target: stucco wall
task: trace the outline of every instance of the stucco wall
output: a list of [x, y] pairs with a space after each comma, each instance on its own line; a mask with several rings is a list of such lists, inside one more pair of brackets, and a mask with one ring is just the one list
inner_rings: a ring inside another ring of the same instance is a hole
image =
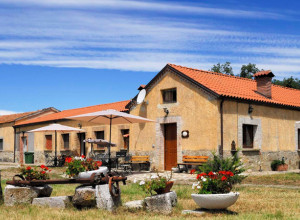
[[[177, 162], [181, 161], [182, 157], [182, 153], [188, 150], [198, 152], [201, 156], [201, 151], [217, 150], [219, 139], [218, 133], [219, 129], [218, 124], [219, 116], [219, 112], [216, 99], [173, 73], [168, 72], [154, 84], [146, 96], [144, 103], [136, 106], [132, 109], [130, 113], [151, 119], [156, 123], [132, 124], [130, 132], [130, 150], [136, 154], [143, 154], [143, 152], [157, 152], [152, 154], [156, 158], [152, 158], [152, 165], [162, 170], [164, 166], [164, 160], [162, 155], [164, 152], [163, 136], [163, 132], [160, 128], [160, 124], [176, 122], [180, 130], [177, 137], [177, 141], [178, 149], [182, 151], [177, 153]], [[175, 88], [177, 89], [177, 102], [170, 104], [163, 104], [162, 95], [161, 90]], [[189, 138], [181, 138], [181, 130], [189, 130]], [[169, 113], [165, 119], [165, 115], [163, 108], [168, 108]]]

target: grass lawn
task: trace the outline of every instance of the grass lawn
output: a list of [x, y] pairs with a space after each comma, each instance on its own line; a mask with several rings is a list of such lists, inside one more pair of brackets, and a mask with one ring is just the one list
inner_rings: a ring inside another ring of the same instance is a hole
[[[145, 211], [128, 211], [123, 207], [118, 208], [114, 213], [94, 209], [84, 210], [77, 210], [73, 208], [62, 210], [29, 206], [7, 207], [0, 205], [0, 215], [1, 219], [16, 219], [20, 220], [37, 219], [110, 219], [184, 219], [189, 218], [194, 219], [198, 218], [209, 219], [300, 219], [300, 189], [286, 189], [251, 187], [238, 186], [233, 190], [240, 192], [240, 197], [235, 205], [229, 207], [227, 211], [215, 213], [208, 213], [200, 217], [191, 215], [182, 215], [181, 211], [187, 209], [196, 209], [197, 207], [190, 195], [193, 191], [189, 185], [176, 185], [171, 189], [175, 190], [178, 196], [178, 205], [174, 209], [172, 214], [167, 216], [163, 215], [150, 213]], [[129, 184], [123, 187], [121, 183], [122, 197], [122, 201], [125, 202], [138, 199], [142, 199], [147, 195], [135, 184]], [[51, 196], [68, 195], [73, 195], [76, 185], [53, 185], [54, 190]], [[286, 183], [290, 185], [299, 185], [299, 174], [281, 174], [276, 177], [280, 179], [279, 184], [284, 185]], [[244, 183], [275, 184], [270, 179], [276, 178], [272, 176], [261, 176], [259, 177], [251, 177]], [[57, 175], [62, 170], [56, 170], [52, 175]], [[2, 187], [5, 187], [4, 181], [2, 181]]]

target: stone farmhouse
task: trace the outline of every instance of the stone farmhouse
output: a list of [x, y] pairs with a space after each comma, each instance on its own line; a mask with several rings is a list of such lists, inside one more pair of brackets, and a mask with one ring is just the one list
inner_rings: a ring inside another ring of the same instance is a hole
[[[145, 89], [147, 94], [142, 104], [136, 102], [137, 96], [131, 100], [62, 111], [44, 115], [37, 115], [19, 120], [14, 119], [9, 122], [2, 121], [4, 116], [0, 116], [0, 160], [24, 162], [23, 155], [26, 151], [34, 151], [35, 163], [43, 163], [47, 154], [53, 154], [54, 146], [54, 135], [50, 133], [26, 133], [26, 131], [44, 126], [54, 122], [86, 130], [80, 133], [73, 132], [58, 135], [58, 152], [66, 154], [83, 154], [88, 155], [90, 151], [90, 144], [84, 144], [83, 140], [89, 138], [101, 138], [108, 139], [109, 131], [108, 126], [77, 121], [69, 120], [65, 117], [108, 109], [113, 109], [152, 119], [156, 123], [113, 125], [112, 133], [112, 141], [118, 145], [111, 150], [127, 149], [133, 155], [150, 155], [151, 166], [163, 170], [169, 170], [182, 160], [182, 155], [211, 155], [212, 150], [224, 156], [231, 156], [238, 148], [245, 164], [255, 170], [270, 170], [271, 160], [285, 158], [291, 170], [299, 168], [300, 152], [300, 91], [271, 84], [274, 74], [270, 71], [262, 71], [254, 75], [254, 80], [194, 69], [171, 64], [167, 64], [146, 86], [139, 86], [139, 90]], [[96, 146], [95, 151], [103, 152], [106, 148]]]

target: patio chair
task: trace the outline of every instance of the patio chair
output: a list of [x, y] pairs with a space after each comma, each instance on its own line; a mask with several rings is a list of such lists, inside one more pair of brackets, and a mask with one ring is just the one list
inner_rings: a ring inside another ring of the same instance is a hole
[[133, 157], [131, 155], [127, 155], [126, 157], [125, 155], [124, 161], [120, 166], [123, 170], [125, 173], [130, 174], [132, 173], [132, 164], [128, 163], [131, 161], [131, 157]]

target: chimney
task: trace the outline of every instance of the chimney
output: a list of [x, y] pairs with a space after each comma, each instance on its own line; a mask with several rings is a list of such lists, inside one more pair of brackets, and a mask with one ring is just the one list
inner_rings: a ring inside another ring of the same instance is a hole
[[269, 70], [265, 71], [261, 71], [254, 74], [255, 79], [257, 83], [257, 92], [266, 97], [271, 99], [272, 97], [272, 79], [275, 75]]

